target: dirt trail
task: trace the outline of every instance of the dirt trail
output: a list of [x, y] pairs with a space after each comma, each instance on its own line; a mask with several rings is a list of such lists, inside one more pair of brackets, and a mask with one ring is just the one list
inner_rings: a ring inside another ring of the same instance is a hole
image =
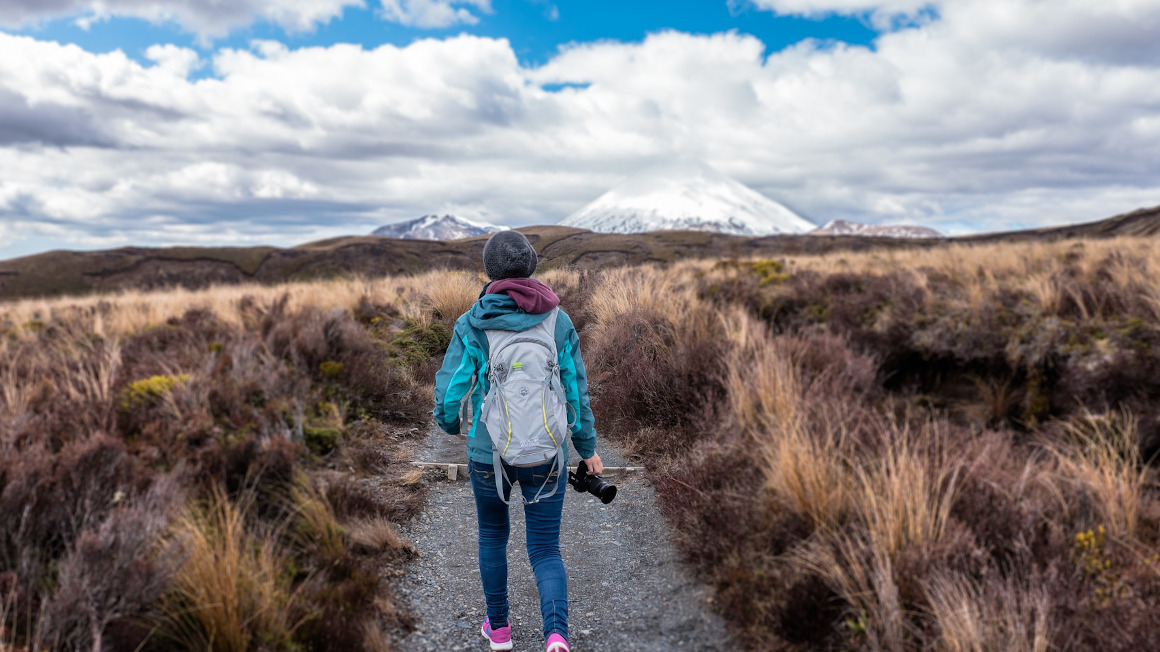
[[[561, 546], [569, 581], [571, 648], [577, 652], [615, 650], [669, 651], [674, 650], [730, 650], [721, 621], [708, 606], [709, 589], [692, 579], [679, 563], [669, 538], [668, 527], [655, 504], [653, 487], [643, 476], [608, 477], [620, 487], [616, 500], [607, 507], [589, 495], [568, 489], [564, 510]], [[467, 481], [449, 481], [429, 471], [430, 497], [427, 509], [403, 532], [421, 553], [397, 586], [400, 599], [411, 606], [419, 619], [419, 628], [400, 643], [404, 651], [487, 650], [487, 644], [477, 629], [485, 614], [477, 561], [477, 539], [473, 497]], [[511, 507], [512, 537], [509, 546], [509, 589], [515, 651], [544, 650], [538, 596], [526, 552], [523, 510], [518, 506]], [[418, 460], [467, 463], [464, 441], [433, 428]], [[603, 446], [597, 449], [606, 465], [624, 466], [623, 457]], [[580, 459], [573, 450], [570, 461]]]

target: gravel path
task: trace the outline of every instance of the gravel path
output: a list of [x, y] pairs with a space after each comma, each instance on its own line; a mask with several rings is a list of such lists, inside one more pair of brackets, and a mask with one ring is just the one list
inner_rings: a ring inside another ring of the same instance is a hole
[[[668, 527], [655, 505], [653, 488], [643, 476], [608, 477], [619, 486], [617, 498], [607, 507], [591, 496], [568, 489], [563, 516], [561, 548], [569, 580], [571, 648], [577, 652], [604, 650], [730, 650], [721, 621], [708, 607], [709, 590], [688, 576], [669, 541]], [[400, 599], [411, 606], [420, 621], [416, 631], [400, 642], [402, 651], [489, 650], [478, 629], [485, 612], [477, 562], [477, 535], [473, 499], [468, 482], [449, 482], [429, 472], [430, 497], [427, 509], [403, 532], [421, 553], [396, 588]], [[543, 651], [539, 600], [525, 547], [523, 508], [511, 507], [512, 534], [509, 546], [509, 592], [515, 651]], [[419, 458], [424, 461], [467, 462], [463, 441], [433, 429]], [[606, 466], [624, 466], [623, 457], [602, 447], [598, 451]], [[574, 451], [569, 460], [578, 460]]]

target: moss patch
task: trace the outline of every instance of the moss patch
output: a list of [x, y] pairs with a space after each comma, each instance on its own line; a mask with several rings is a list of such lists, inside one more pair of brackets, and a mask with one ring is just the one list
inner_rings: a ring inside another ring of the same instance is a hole
[[411, 366], [420, 366], [432, 357], [445, 351], [450, 343], [452, 335], [451, 330], [439, 322], [424, 325], [410, 320], [400, 333], [390, 342], [389, 347], [392, 354]]
[[182, 374], [178, 375], [158, 375], [132, 382], [122, 390], [119, 404], [122, 410], [128, 411], [136, 408], [155, 405], [166, 396], [170, 394], [175, 387], [189, 380], [189, 374]]
[[328, 453], [336, 448], [342, 440], [343, 434], [341, 429], [333, 427], [323, 426], [314, 426], [306, 425], [303, 429], [305, 442], [308, 448], [317, 454], [323, 455]]

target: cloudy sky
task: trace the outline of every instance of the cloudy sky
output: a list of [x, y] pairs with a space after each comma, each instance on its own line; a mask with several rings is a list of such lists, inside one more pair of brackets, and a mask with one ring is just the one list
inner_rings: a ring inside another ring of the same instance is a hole
[[441, 211], [515, 226], [557, 222], [639, 168], [677, 157], [697, 157], [819, 223], [839, 218], [878, 223], [919, 223], [958, 233], [1086, 221], [1160, 203], [1160, 0], [488, 0], [0, 0], [0, 259], [51, 249], [174, 244], [294, 244]]

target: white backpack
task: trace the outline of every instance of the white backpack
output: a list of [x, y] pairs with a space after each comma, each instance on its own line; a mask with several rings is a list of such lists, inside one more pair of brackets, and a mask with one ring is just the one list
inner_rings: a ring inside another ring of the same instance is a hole
[[[554, 336], [558, 307], [534, 328], [521, 332], [486, 329], [490, 352], [487, 371], [489, 387], [482, 404], [480, 418], [487, 428], [493, 445], [493, 462], [498, 495], [504, 502], [502, 480], [507, 479], [502, 462], [519, 467], [537, 466], [556, 458], [555, 471], [560, 479], [564, 473], [564, 449], [571, 426], [568, 419], [568, 404], [561, 380]], [[548, 474], [544, 485], [529, 503], [538, 502], [552, 476]], [[541, 497], [545, 499], [553, 497], [563, 483], [558, 481], [552, 492]]]

